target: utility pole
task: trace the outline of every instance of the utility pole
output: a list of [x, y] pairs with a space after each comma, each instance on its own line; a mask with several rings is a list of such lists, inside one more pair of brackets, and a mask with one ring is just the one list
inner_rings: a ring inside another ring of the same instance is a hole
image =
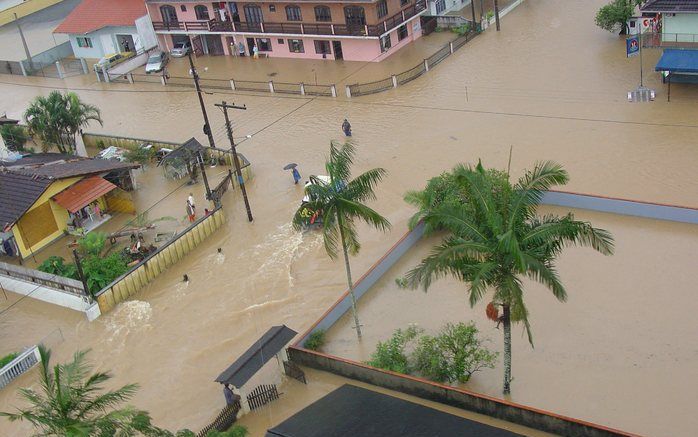
[[246, 110], [245, 106], [228, 105], [224, 100], [221, 104], [215, 104], [215, 106], [222, 108], [224, 115], [227, 133], [230, 143], [238, 181], [240, 187], [242, 192], [249, 222], [253, 222], [253, 218], [249, 202], [243, 177], [241, 171], [239, 158], [237, 154], [235, 142], [234, 141], [232, 129], [228, 114], [228, 108], [233, 109]]
[[34, 69], [33, 63], [29, 49], [19, 22], [19, 19], [16, 13], [14, 13], [15, 22], [17, 26], [23, 46], [27, 60], [29, 65], [29, 69], [32, 70]]
[[[215, 143], [209, 122], [202, 95], [202, 92], [199, 83], [199, 76], [193, 62], [191, 51], [189, 51], [188, 56], [191, 72], [194, 80], [195, 86], [204, 120], [203, 132], [207, 135], [210, 147], [215, 148]], [[199, 163], [206, 190], [206, 196], [207, 200], [211, 200], [211, 192], [206, 173], [202, 155], [200, 150], [197, 155], [197, 160]]]
[[476, 15], [475, 9], [474, 0], [470, 0], [472, 16], [472, 29], [470, 29], [476, 31], [478, 30], [476, 24], [477, 24]]
[[215, 148], [215, 142], [213, 137], [204, 103], [201, 89], [199, 83], [199, 78], [198, 73], [194, 65], [192, 57], [191, 51], [189, 51], [188, 56], [190, 67], [191, 73], [195, 82], [195, 86], [204, 120], [203, 132], [207, 135], [210, 147]]
[[78, 255], [77, 250], [73, 249], [73, 254], [75, 261], [77, 269], [78, 274], [83, 285], [84, 291], [86, 296], [91, 299], [91, 295], [89, 291], [87, 283], [82, 267], [80, 259]]
[[495, 16], [496, 26], [496, 30], [499, 31], [500, 31], [500, 20], [499, 11], [498, 0], [494, 0]]

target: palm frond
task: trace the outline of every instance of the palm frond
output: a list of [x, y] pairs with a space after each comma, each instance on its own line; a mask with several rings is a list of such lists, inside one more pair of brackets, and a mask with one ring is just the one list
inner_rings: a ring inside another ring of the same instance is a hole
[[326, 169], [333, 183], [340, 181], [349, 181], [351, 174], [351, 166], [353, 163], [353, 159], [355, 152], [354, 146], [348, 142], [341, 144], [333, 140], [330, 144], [330, 153], [329, 158], [326, 162]]
[[[569, 180], [569, 176], [567, 172], [561, 165], [551, 161], [543, 161], [536, 163], [533, 169], [527, 171], [514, 186], [514, 192], [512, 196], [512, 201], [510, 209], [510, 216], [519, 218], [528, 216], [534, 208], [539, 205], [545, 192], [552, 187], [566, 184]], [[516, 223], [516, 220], [511, 220], [509, 224], [511, 230]]]
[[348, 182], [344, 190], [343, 196], [358, 202], [362, 202], [376, 199], [374, 189], [379, 182], [387, 175], [387, 171], [382, 168], [376, 168], [367, 171], [352, 180]]

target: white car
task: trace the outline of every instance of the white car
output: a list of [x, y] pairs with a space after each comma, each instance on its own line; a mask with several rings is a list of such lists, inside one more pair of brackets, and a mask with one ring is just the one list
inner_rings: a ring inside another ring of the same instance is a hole
[[148, 74], [156, 72], [160, 72], [164, 69], [168, 59], [166, 53], [162, 52], [157, 52], [151, 55], [150, 55], [147, 61], [145, 69], [146, 74]]
[[186, 56], [189, 52], [191, 48], [188, 42], [184, 42], [182, 43], [176, 43], [170, 53], [172, 57], [182, 57]]

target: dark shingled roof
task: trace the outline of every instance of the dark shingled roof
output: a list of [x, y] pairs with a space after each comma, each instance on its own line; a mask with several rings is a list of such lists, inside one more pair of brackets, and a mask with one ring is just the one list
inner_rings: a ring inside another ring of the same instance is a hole
[[236, 361], [216, 378], [216, 382], [232, 384], [236, 387], [240, 387], [243, 385], [272, 358], [288, 344], [298, 333], [284, 325], [272, 327], [258, 340]]
[[512, 437], [520, 435], [510, 431], [473, 421], [405, 400], [359, 387], [347, 384], [335, 390], [268, 431], [265, 437], [449, 437]]
[[141, 167], [137, 163], [121, 162], [117, 160], [89, 159], [79, 158], [81, 159], [70, 160], [61, 163], [56, 162], [29, 169], [25, 168], [23, 171], [36, 175], [59, 179], [80, 176], [86, 176], [124, 169], [131, 169]]
[[192, 137], [180, 146], [175, 149], [164, 156], [158, 165], [166, 165], [169, 161], [177, 159], [181, 159], [185, 161], [190, 161], [194, 160], [198, 156], [198, 152], [205, 150], [205, 148], [199, 141]]
[[0, 165], [10, 168], [13, 167], [18, 167], [33, 166], [56, 162], [57, 161], [63, 161], [67, 160], [82, 159], [74, 155], [67, 155], [59, 153], [37, 153], [24, 156], [18, 160], [9, 162], [1, 161]]
[[660, 13], [698, 13], [698, 1], [694, 0], [650, 0], [640, 7], [641, 12]]
[[0, 169], [0, 223], [1, 229], [14, 224], [39, 198], [51, 184], [53, 181], [48, 178], [24, 174], [20, 174]]

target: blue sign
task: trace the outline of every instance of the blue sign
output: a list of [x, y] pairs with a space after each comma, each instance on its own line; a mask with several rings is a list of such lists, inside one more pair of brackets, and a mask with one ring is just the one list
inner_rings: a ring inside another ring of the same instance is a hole
[[635, 35], [630, 37], [626, 39], [626, 57], [630, 57], [634, 56], [638, 54], [640, 49], [639, 36]]

